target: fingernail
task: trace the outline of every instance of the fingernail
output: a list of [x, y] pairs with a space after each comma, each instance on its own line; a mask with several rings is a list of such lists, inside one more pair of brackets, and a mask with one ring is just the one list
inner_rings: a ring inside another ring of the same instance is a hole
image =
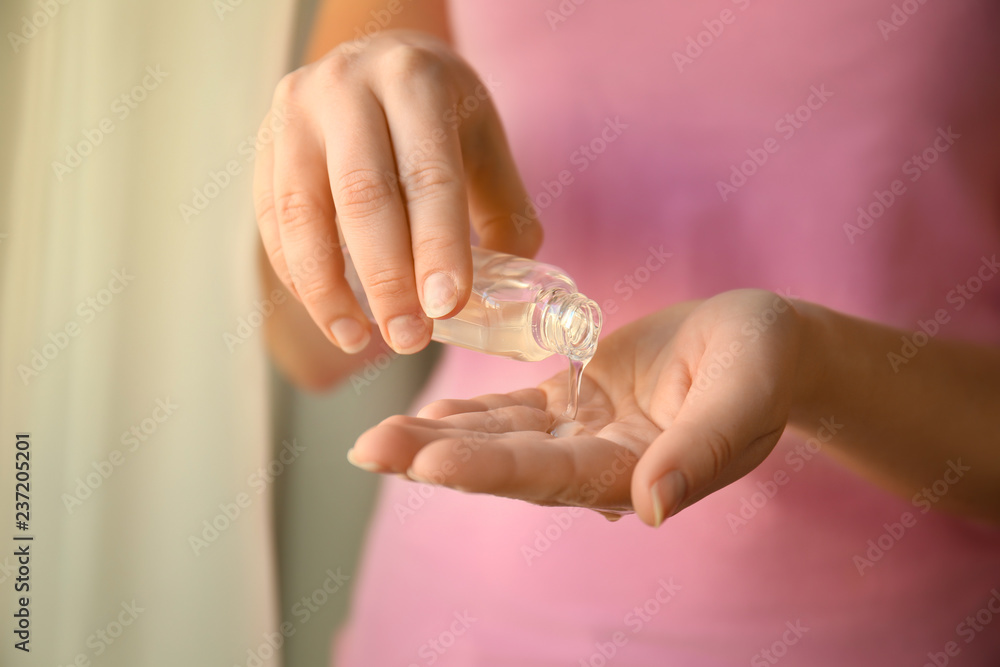
[[661, 478], [651, 486], [651, 491], [654, 513], [654, 527], [659, 527], [664, 520], [675, 513], [686, 492], [686, 482], [680, 471], [672, 471]]
[[385, 473], [390, 471], [377, 463], [371, 462], [360, 461], [356, 459], [353, 448], [347, 451], [346, 458], [352, 465], [367, 472], [380, 473]]
[[406, 473], [406, 477], [411, 480], [416, 482], [431, 485], [435, 484], [430, 480], [425, 478], [419, 475], [411, 468], [409, 468]]
[[441, 272], [431, 273], [425, 280], [423, 287], [423, 305], [426, 315], [431, 318], [438, 318], [449, 314], [457, 306], [458, 296], [457, 288], [451, 276]]
[[408, 351], [414, 351], [423, 343], [427, 333], [427, 327], [423, 320], [415, 315], [400, 315], [388, 321], [387, 328], [391, 345], [397, 352], [404, 353]]
[[370, 340], [370, 333], [358, 322], [352, 318], [345, 317], [337, 320], [331, 325], [330, 330], [337, 344], [344, 352], [352, 354], [359, 352], [367, 346]]

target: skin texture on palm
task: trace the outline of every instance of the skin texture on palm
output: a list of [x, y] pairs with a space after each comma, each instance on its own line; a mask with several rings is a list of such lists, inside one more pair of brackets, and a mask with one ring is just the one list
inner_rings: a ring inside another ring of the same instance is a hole
[[[426, 406], [417, 417], [394, 416], [363, 434], [349, 455], [352, 462], [372, 471], [404, 474], [410, 478], [470, 492], [517, 498], [541, 505], [569, 505], [616, 512], [634, 511], [651, 526], [748, 473], [770, 453], [785, 427], [795, 387], [800, 330], [796, 311], [788, 302], [775, 294], [754, 289], [724, 293], [707, 301], [678, 304], [631, 323], [603, 339], [583, 378], [577, 424], [562, 424], [568, 389], [567, 373], [560, 373], [536, 388], [466, 400], [441, 400]], [[749, 325], [771, 312], [764, 332]]]

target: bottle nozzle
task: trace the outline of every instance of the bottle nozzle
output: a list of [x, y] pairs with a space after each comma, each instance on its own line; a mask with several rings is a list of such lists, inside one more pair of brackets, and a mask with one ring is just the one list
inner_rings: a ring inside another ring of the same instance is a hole
[[597, 303], [580, 293], [575, 293], [560, 289], [554, 289], [542, 295], [534, 324], [537, 342], [544, 347], [575, 361], [587, 360], [594, 355], [602, 324], [602, 313]]

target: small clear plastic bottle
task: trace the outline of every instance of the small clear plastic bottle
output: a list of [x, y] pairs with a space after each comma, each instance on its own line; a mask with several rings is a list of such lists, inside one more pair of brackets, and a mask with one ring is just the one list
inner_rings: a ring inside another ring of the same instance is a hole
[[[466, 306], [452, 318], [433, 321], [433, 340], [491, 354], [527, 361], [537, 361], [555, 354], [563, 355], [576, 364], [586, 364], [595, 353], [602, 322], [602, 314], [597, 304], [579, 292], [573, 280], [558, 267], [511, 255], [472, 247], [473, 281], [471, 296]], [[372, 316], [367, 300], [347, 249], [343, 247], [346, 266], [345, 275], [366, 314]]]

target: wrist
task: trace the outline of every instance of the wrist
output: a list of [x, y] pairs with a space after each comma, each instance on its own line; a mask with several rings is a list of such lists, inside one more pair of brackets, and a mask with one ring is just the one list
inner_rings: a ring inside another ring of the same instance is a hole
[[814, 427], [816, 421], [830, 405], [829, 395], [835, 382], [833, 370], [835, 363], [830, 357], [841, 347], [834, 342], [833, 323], [828, 309], [813, 303], [793, 300], [791, 304], [798, 320], [799, 343], [795, 365], [792, 400], [789, 415], [789, 425], [793, 427], [806, 428]]

